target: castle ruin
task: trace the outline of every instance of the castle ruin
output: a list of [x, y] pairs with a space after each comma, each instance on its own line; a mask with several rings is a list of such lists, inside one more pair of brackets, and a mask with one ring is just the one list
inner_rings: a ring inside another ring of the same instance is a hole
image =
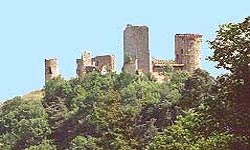
[[[175, 34], [175, 56], [174, 60], [162, 60], [151, 57], [149, 47], [149, 28], [146, 26], [135, 26], [128, 24], [125, 29], [123, 33], [123, 64], [122, 71], [134, 74], [138, 72], [150, 73], [154, 76], [159, 80], [162, 80], [164, 76], [163, 75], [164, 70], [167, 66], [171, 66], [173, 69], [173, 71], [178, 70], [183, 70], [187, 71], [191, 73], [196, 69], [200, 68], [200, 53], [201, 49], [202, 35], [196, 34]], [[76, 66], [76, 73], [78, 77], [82, 77], [87, 73], [94, 71], [98, 71], [102, 74], [110, 73], [115, 71], [115, 55], [106, 55], [91, 57], [91, 53], [86, 51], [81, 55], [81, 59], [76, 59], [77, 68]], [[45, 82], [59, 75], [59, 70], [58, 68], [57, 59], [45, 59]]]
[[128, 25], [124, 31], [124, 60], [123, 71], [130, 73], [134, 73], [138, 71], [140, 72], [149, 73], [149, 72], [158, 77], [164, 70], [167, 65], [172, 66], [176, 70], [185, 70], [191, 73], [196, 69], [200, 67], [200, 59], [201, 41], [202, 35], [196, 34], [175, 34], [175, 60], [161, 60], [154, 58], [150, 56], [149, 45], [149, 32], [148, 27], [144, 26], [136, 26]]

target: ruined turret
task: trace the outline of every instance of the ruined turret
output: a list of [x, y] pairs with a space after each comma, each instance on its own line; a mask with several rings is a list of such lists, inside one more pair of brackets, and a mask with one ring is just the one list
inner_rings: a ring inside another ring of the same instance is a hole
[[52, 79], [53, 78], [58, 76], [59, 74], [59, 70], [57, 60], [56, 58], [52, 59], [45, 59], [45, 82], [46, 82]]

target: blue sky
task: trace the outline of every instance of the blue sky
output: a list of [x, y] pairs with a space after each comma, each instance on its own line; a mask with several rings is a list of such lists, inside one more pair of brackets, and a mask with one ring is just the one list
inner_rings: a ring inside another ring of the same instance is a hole
[[233, 1], [227, 0], [176, 0], [172, 1], [162, 0], [156, 0], [152, 1], [146, 0], [102, 0], [93, 0], [89, 1], [81, 0], [42, 0], [38, 1], [30, 0], [0, 0], [0, 66], [1, 70], [0, 77], [0, 101], [30, 92], [30, 91], [43, 88], [44, 82], [44, 58], [58, 57], [61, 74], [67, 79], [76, 76], [75, 71], [76, 67], [75, 60], [79, 56], [83, 50], [89, 50], [93, 55], [112, 54], [116, 54], [116, 69], [120, 70], [122, 63], [122, 34], [123, 30], [127, 24], [146, 25], [150, 27], [150, 48], [152, 56], [164, 59], [173, 59], [174, 45], [174, 34], [179, 33], [198, 33], [203, 34], [202, 57], [202, 68], [208, 70], [214, 77], [222, 72], [214, 68], [214, 63], [208, 62], [204, 58], [212, 53], [205, 41], [211, 40], [216, 36], [215, 32], [218, 28], [218, 25], [231, 22], [240, 22], [250, 14], [250, 0], [244, 0]]

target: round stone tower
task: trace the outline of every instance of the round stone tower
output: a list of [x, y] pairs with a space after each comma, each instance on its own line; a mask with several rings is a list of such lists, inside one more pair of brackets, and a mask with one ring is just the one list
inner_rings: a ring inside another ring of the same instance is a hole
[[199, 68], [200, 66], [200, 53], [201, 49], [202, 35], [196, 34], [176, 34], [175, 37], [175, 63], [178, 64], [184, 64], [183, 70], [185, 70], [192, 73], [194, 70]]
[[59, 70], [57, 60], [56, 58], [52, 59], [45, 59], [45, 82], [46, 82], [59, 75]]

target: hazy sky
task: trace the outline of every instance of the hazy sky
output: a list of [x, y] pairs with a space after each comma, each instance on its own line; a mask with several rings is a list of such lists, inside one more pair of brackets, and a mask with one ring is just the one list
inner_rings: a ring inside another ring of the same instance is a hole
[[173, 0], [169, 1], [165, 0], [100, 0], [39, 0], [0, 0], [0, 66], [1, 70], [0, 77], [0, 100], [2, 101], [15, 96], [24, 94], [37, 89], [41, 89], [44, 84], [44, 58], [58, 57], [61, 73], [66, 79], [77, 76], [75, 74], [76, 65], [74, 60], [80, 56], [82, 51], [87, 50], [91, 51], [93, 55], [116, 54], [116, 69], [120, 70], [122, 63], [122, 34], [123, 30], [127, 24], [146, 25], [150, 28], [150, 48], [152, 56], [159, 58], [173, 59], [174, 49], [174, 34], [179, 33], [199, 33], [203, 35], [202, 56], [202, 68], [208, 70], [214, 77], [222, 72], [216, 70], [213, 63], [205, 61], [205, 57], [211, 54], [206, 41], [211, 40], [215, 37], [215, 32], [218, 28], [218, 25], [230, 22], [240, 22], [250, 14], [250, 0]]

